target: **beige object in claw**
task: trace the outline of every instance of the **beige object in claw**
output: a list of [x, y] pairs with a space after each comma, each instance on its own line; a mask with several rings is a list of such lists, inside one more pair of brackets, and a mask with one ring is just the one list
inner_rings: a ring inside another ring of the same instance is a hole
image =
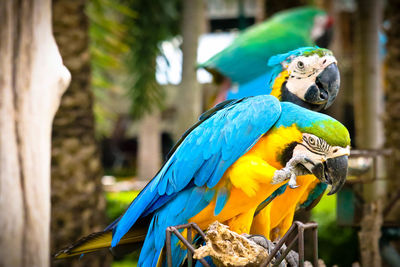
[[262, 261], [268, 257], [267, 250], [247, 238], [229, 230], [229, 227], [216, 221], [208, 227], [206, 234], [206, 245], [196, 249], [193, 257], [196, 259], [200, 259], [210, 255], [213, 259], [213, 262], [218, 266], [259, 266]]

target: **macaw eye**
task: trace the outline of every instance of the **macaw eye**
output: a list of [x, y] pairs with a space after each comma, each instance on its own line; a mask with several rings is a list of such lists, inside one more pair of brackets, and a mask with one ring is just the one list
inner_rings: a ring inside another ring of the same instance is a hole
[[316, 143], [315, 139], [313, 137], [309, 137], [308, 141], [310, 145], [315, 145]]
[[304, 69], [304, 63], [302, 61], [298, 61], [297, 63], [297, 67], [300, 69]]

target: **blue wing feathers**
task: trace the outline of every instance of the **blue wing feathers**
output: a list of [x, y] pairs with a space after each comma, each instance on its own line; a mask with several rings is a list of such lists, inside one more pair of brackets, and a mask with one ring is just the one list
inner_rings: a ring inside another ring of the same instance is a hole
[[230, 193], [230, 191], [228, 191], [228, 188], [224, 187], [218, 191], [216, 201], [216, 205], [214, 211], [214, 215], [218, 215], [222, 210], [226, 203], [229, 197]]
[[[131, 204], [123, 216], [118, 223], [117, 227], [114, 232], [111, 246], [114, 247], [118, 244], [119, 240], [125, 235], [140, 216], [147, 208], [147, 203], [149, 203], [155, 198], [157, 193], [154, 191], [148, 190], [144, 190], [138, 195], [133, 203], [138, 203], [135, 205]], [[125, 214], [129, 214], [131, 216], [125, 216]]]
[[[187, 132], [185, 138], [180, 140], [180, 144], [173, 149], [173, 153], [157, 175], [132, 203], [119, 222], [113, 235], [112, 246], [116, 245], [122, 237], [134, 224], [139, 217], [155, 212], [153, 220], [158, 217], [164, 219], [163, 223], [157, 222], [153, 223], [151, 232], [158, 238], [164, 238], [166, 226], [184, 223], [204, 208], [211, 200], [215, 192], [204, 189], [186, 196], [185, 192], [194, 186], [201, 187], [205, 185], [209, 188], [213, 188], [220, 180], [226, 170], [230, 166], [256, 143], [260, 136], [269, 130], [279, 118], [281, 110], [279, 101], [274, 96], [259, 96], [233, 101], [226, 101], [226, 103], [215, 108], [213, 112], [207, 112], [200, 117], [201, 122]], [[222, 209], [228, 197], [221, 195], [217, 211]], [[189, 200], [195, 204], [195, 209], [187, 209], [185, 203]], [[153, 239], [146, 239], [144, 247], [151, 244]], [[197, 204], [192, 200], [196, 195], [199, 199]], [[164, 244], [157, 239], [157, 243]]]

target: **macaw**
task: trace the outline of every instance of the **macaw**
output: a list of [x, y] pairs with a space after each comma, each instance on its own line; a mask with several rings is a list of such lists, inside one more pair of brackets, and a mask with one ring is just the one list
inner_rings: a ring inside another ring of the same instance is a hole
[[[330, 50], [317, 47], [302, 47], [286, 53], [273, 56], [269, 59], [268, 64], [271, 68], [268, 80], [264, 76], [263, 81], [264, 85], [258, 85], [252, 81], [247, 84], [251, 88], [259, 87], [260, 89], [256, 95], [269, 94], [276, 96], [281, 101], [289, 101], [309, 109], [317, 111], [330, 107], [334, 101], [339, 91], [340, 83], [340, 74], [337, 65], [337, 61]], [[251, 93], [242, 97], [252, 96]], [[253, 89], [246, 92], [254, 92]]]
[[[306, 47], [294, 50], [287, 53], [271, 57], [269, 61], [269, 65], [275, 67], [271, 72], [272, 76], [269, 85], [271, 89], [270, 94], [275, 96], [281, 101], [289, 101], [309, 109], [318, 111], [329, 107], [334, 101], [338, 93], [340, 85], [340, 75], [337, 66], [337, 62], [330, 50], [314, 47]], [[315, 201], [320, 200], [327, 187], [326, 184], [321, 183], [316, 177], [309, 175], [310, 176], [300, 178], [298, 184], [299, 189], [286, 191], [286, 184], [279, 190], [272, 194], [269, 199], [258, 208], [256, 214], [250, 233], [262, 235], [272, 240], [283, 236], [291, 226], [295, 212], [298, 207], [307, 207]], [[274, 201], [271, 200], [278, 196]]]
[[[317, 47], [303, 47], [286, 53], [270, 57], [268, 64], [271, 69], [268, 75], [270, 76], [266, 86], [262, 86], [258, 85], [252, 81], [245, 84], [249, 88], [261, 87], [260, 93], [274, 95], [281, 101], [289, 101], [309, 109], [318, 111], [329, 107], [334, 101], [338, 93], [340, 85], [340, 75], [337, 66], [337, 61], [330, 50]], [[289, 228], [293, 220], [293, 216], [295, 211], [298, 206], [302, 205], [303, 201], [313, 203], [313, 200], [319, 200], [326, 188], [325, 184], [318, 182], [318, 178], [311, 176], [299, 178], [299, 188], [295, 190], [291, 190], [282, 196], [279, 196], [275, 203], [267, 206], [272, 200], [276, 196], [285, 192], [286, 185], [280, 190], [276, 192], [264, 203], [259, 207], [251, 230], [251, 234], [260, 234], [272, 239], [283, 236]], [[247, 91], [241, 90], [241, 95], [256, 91], [252, 89]], [[280, 230], [277, 234], [270, 236], [270, 229], [275, 231]], [[308, 201], [308, 195], [312, 200]]]
[[217, 103], [226, 99], [236, 99], [249, 96], [264, 94], [268, 94], [271, 88], [267, 88], [273, 66], [265, 64], [274, 55], [285, 53], [300, 47], [313, 46], [317, 45], [323, 47], [327, 47], [331, 39], [333, 20], [322, 10], [312, 7], [300, 7], [283, 11], [276, 14], [265, 22], [253, 26], [247, 29], [242, 33], [227, 47], [199, 66], [209, 71], [213, 76], [215, 82], [221, 83], [222, 91], [217, 98]]
[[[162, 263], [162, 253], [165, 243], [166, 227], [191, 222], [197, 223], [203, 231], [216, 220], [229, 226], [231, 230], [241, 233], [249, 233], [257, 207], [286, 183], [294, 188], [303, 175], [313, 174], [323, 183], [332, 185], [331, 193], [335, 193], [344, 183], [347, 173], [347, 157], [349, 153], [350, 138], [347, 130], [341, 123], [326, 115], [311, 111], [289, 102], [280, 102], [276, 97], [269, 95], [262, 95], [242, 99], [225, 101], [202, 115], [197, 123], [186, 132], [172, 150], [169, 158], [157, 174], [133, 201], [124, 214], [104, 231], [89, 236], [57, 254], [56, 258], [61, 258], [84, 253], [110, 246], [117, 250], [130, 243], [142, 245], [138, 266], [156, 266]], [[185, 250], [179, 243], [177, 237], [172, 237], [173, 266], [178, 266], [186, 256]]]

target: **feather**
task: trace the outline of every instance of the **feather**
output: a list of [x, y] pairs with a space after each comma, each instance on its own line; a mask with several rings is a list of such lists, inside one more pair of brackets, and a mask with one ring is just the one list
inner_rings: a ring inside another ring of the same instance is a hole
[[266, 63], [271, 56], [281, 54], [302, 47], [315, 45], [311, 37], [311, 31], [313, 27], [315, 17], [321, 15], [327, 15], [324, 11], [311, 7], [301, 7], [280, 12], [265, 22], [254, 26], [247, 29], [241, 34], [226, 48], [199, 66], [221, 75], [227, 77], [233, 82], [242, 85], [255, 79], [269, 72], [272, 69]]
[[[157, 208], [162, 210], [166, 217], [178, 216], [187, 220], [195, 215], [210, 202], [202, 197], [195, 209], [183, 213], [185, 192], [190, 189], [186, 186], [201, 186], [206, 185], [210, 188], [215, 186], [228, 168], [240, 157], [266, 132], [270, 129], [279, 118], [281, 110], [279, 101], [274, 96], [258, 96], [241, 100], [229, 101], [215, 108], [214, 111], [201, 117], [202, 121], [185, 134], [179, 145], [174, 148], [171, 156], [156, 176], [131, 204], [117, 225], [113, 235], [112, 246], [116, 246], [120, 240], [143, 214], [149, 215], [148, 209], [155, 212]], [[165, 227], [176, 224], [185, 223], [185, 221], [172, 221], [166, 220], [153, 225], [157, 241], [165, 235]], [[226, 151], [225, 156], [228, 160], [222, 160], [221, 140], [225, 140], [223, 144], [235, 148], [231, 150], [231, 155]], [[211, 129], [209, 138], [202, 138], [201, 142], [196, 142], [205, 130]], [[211, 155], [209, 159], [204, 159], [204, 150], [211, 150]], [[152, 236], [149, 241], [146, 237], [145, 248], [147, 242], [152, 243]], [[235, 118], [235, 124], [231, 123], [231, 118]], [[157, 211], [160, 219], [164, 217]], [[249, 131], [248, 123], [252, 125]], [[251, 114], [256, 110], [257, 114]], [[225, 137], [228, 133], [230, 137]], [[165, 209], [170, 212], [165, 213]]]
[[222, 210], [229, 198], [230, 194], [230, 188], [229, 191], [227, 187], [223, 187], [218, 190], [216, 201], [216, 205], [214, 210], [214, 214], [215, 216], [219, 214]]

